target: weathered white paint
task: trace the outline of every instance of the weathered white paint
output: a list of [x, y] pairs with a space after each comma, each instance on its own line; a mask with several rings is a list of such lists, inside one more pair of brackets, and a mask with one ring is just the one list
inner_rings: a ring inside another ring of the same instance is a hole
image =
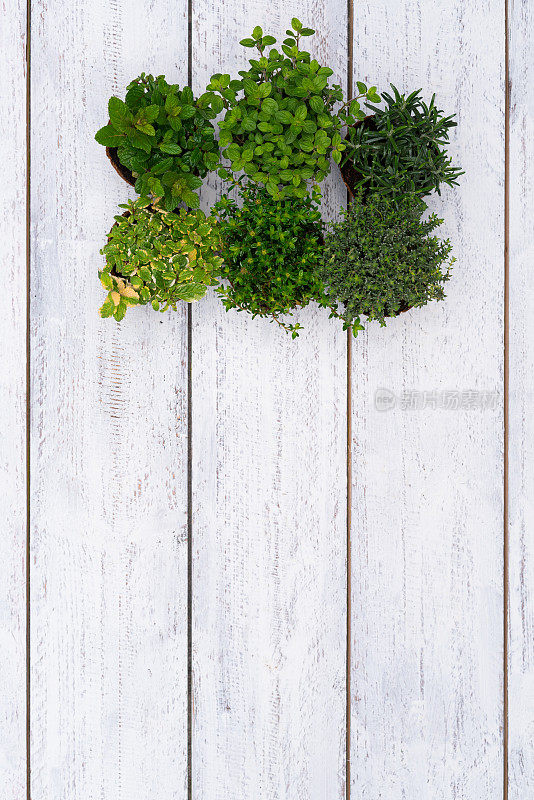
[[[187, 73], [187, 3], [38, 1], [32, 4], [31, 578], [32, 800], [185, 800], [187, 771], [186, 312], [161, 318], [148, 310], [132, 310], [121, 325], [99, 319], [98, 252], [117, 206], [129, 191], [109, 166], [92, 133], [105, 121], [106, 98], [142, 70], [165, 73], [184, 83]], [[494, 800], [502, 795], [502, 376], [504, 7], [495, 0], [373, 0], [355, 6], [355, 78], [436, 92], [441, 105], [460, 114], [451, 149], [468, 171], [459, 190], [433, 200], [458, 256], [446, 303], [411, 312], [381, 330], [374, 326], [353, 342], [352, 675], [352, 799]], [[258, 798], [332, 800], [343, 797], [345, 774], [345, 465], [346, 339], [325, 313], [309, 308], [300, 315], [306, 330], [295, 343], [268, 323], [222, 310], [213, 296], [193, 308], [193, 797], [197, 800]], [[0, 452], [4, 522], [0, 545], [0, 795], [20, 800], [26, 793], [25, 677], [25, 4], [16, 1], [2, 8], [0, 106], [4, 201], [0, 232], [6, 256], [0, 330], [3, 345]], [[533, 185], [532, 10], [527, 0], [510, 0], [510, 435], [509, 800], [527, 800], [534, 792], [534, 612], [534, 552], [529, 528], [533, 477], [531, 270]], [[279, 35], [293, 14], [319, 30], [318, 51], [346, 78], [346, 2], [297, 4], [193, 1], [193, 77], [198, 89], [215, 70], [236, 69], [247, 54], [235, 43], [257, 23]], [[374, 392], [382, 386], [394, 391], [498, 390], [498, 403], [487, 410], [375, 411]], [[325, 211], [332, 215], [344, 200], [341, 184], [332, 178], [326, 191]]]
[[534, 259], [533, 216], [534, 196], [534, 9], [528, 0], [516, 0], [510, 4], [510, 215], [510, 279], [509, 312], [510, 321], [509, 364], [510, 403], [509, 408], [509, 639], [509, 800], [523, 800], [534, 796], [534, 422], [533, 416], [534, 378], [534, 317], [533, 313], [534, 281], [532, 270]]
[[[451, 150], [467, 172], [458, 191], [447, 190], [430, 204], [447, 221], [441, 230], [452, 239], [457, 260], [445, 303], [411, 311], [382, 329], [372, 325], [353, 345], [352, 380], [353, 431], [352, 576], [352, 800], [419, 798], [426, 800], [495, 800], [502, 798], [502, 655], [503, 427], [502, 402], [503, 352], [504, 6], [495, 0], [436, 0], [432, 2], [372, 0], [355, 6], [355, 76], [387, 88], [388, 79], [406, 91], [422, 87], [429, 98], [435, 90], [440, 106], [459, 115]], [[494, 409], [432, 410], [432, 396], [426, 410], [375, 410], [374, 392], [382, 387], [394, 392], [499, 391]]]
[[0, 437], [0, 490], [2, 510], [2, 527], [0, 535], [0, 784], [4, 800], [18, 800], [26, 794], [26, 132], [26, 3], [16, 0], [7, 8], [2, 4], [0, 31], [0, 158], [4, 175], [2, 183], [2, 213], [0, 217], [0, 240], [2, 244], [2, 291], [0, 295], [0, 340], [2, 344], [2, 356], [0, 360], [0, 394], [1, 414]]
[[186, 795], [187, 597], [186, 487], [187, 416], [186, 339], [185, 312], [159, 317], [150, 309], [132, 309], [121, 325], [97, 317], [103, 294], [97, 278], [99, 252], [119, 203], [130, 191], [109, 165], [103, 149], [92, 139], [97, 128], [105, 122], [108, 95], [124, 92], [126, 83], [142, 71], [164, 72], [183, 83], [187, 76], [186, 2], [126, 2], [38, 0], [32, 4], [32, 273], [31, 316], [32, 377], [31, 498], [31, 755], [33, 800], [184, 800]]
[[[306, 329], [296, 342], [269, 322], [225, 310], [214, 296], [193, 308], [193, 678], [194, 700], [193, 741], [193, 797], [197, 800], [242, 800], [247, 797], [282, 800], [340, 800], [344, 795], [345, 751], [346, 541], [346, 337], [324, 312], [309, 307], [299, 317]], [[194, 0], [193, 83], [199, 90], [212, 73], [242, 70], [251, 54], [237, 43], [258, 24], [281, 40], [293, 14], [320, 31], [319, 41], [306, 42], [345, 79], [346, 64], [346, 3], [323, 5], [300, 0], [292, 5], [241, 1], [218, 3]], [[327, 207], [331, 214], [345, 197], [338, 178], [329, 183]]]

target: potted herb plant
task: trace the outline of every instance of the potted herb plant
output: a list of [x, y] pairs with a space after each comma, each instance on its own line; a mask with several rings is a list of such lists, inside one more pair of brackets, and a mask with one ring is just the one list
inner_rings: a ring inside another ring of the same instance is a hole
[[455, 259], [450, 257], [451, 247], [449, 240], [439, 240], [433, 233], [443, 221], [434, 214], [423, 220], [422, 216], [427, 207], [423, 200], [413, 194], [398, 195], [374, 193], [366, 196], [359, 190], [339, 221], [329, 225], [326, 233], [319, 272], [333, 315], [342, 319], [344, 329], [351, 329], [355, 336], [362, 328], [361, 317], [366, 316], [368, 321], [376, 320], [383, 326], [387, 317], [395, 316], [413, 307], [420, 307], [432, 300], [444, 300], [444, 283], [450, 278], [450, 269]]
[[300, 197], [274, 197], [265, 187], [252, 183], [240, 190], [242, 206], [225, 195], [213, 208], [219, 220], [222, 264], [220, 274], [224, 280], [217, 289], [226, 310], [235, 309], [274, 321], [295, 338], [302, 326], [287, 319], [295, 309], [304, 307], [313, 300], [322, 305], [326, 305], [323, 286], [318, 274], [323, 236], [323, 227], [316, 195]]
[[221, 246], [216, 220], [212, 216], [208, 217], [200, 210], [189, 210], [182, 208], [175, 213], [152, 207], [148, 198], [140, 198], [119, 207], [126, 209], [124, 213], [115, 217], [115, 222], [108, 236], [108, 240], [101, 252], [105, 257], [105, 266], [98, 274], [108, 294], [100, 311], [102, 317], [113, 317], [118, 321], [123, 319], [129, 306], [151, 304], [154, 309], [162, 312], [170, 308], [175, 309], [179, 301], [192, 302], [204, 296], [208, 286], [216, 284], [215, 276], [222, 265], [218, 254]]
[[382, 93], [386, 105], [382, 109], [367, 103], [367, 108], [374, 113], [348, 125], [340, 168], [345, 183], [352, 196], [359, 187], [366, 192], [401, 196], [406, 192], [424, 196], [435, 190], [440, 194], [440, 184], [457, 185], [457, 180], [463, 173], [460, 168], [454, 166], [445, 149], [449, 139], [449, 130], [457, 124], [454, 120], [454, 115], [447, 116], [435, 105], [435, 94], [428, 105], [423, 101], [419, 89], [406, 96], [392, 86], [393, 95]]
[[313, 35], [315, 30], [304, 27], [298, 19], [292, 18], [292, 28], [288, 29], [280, 51], [269, 47], [277, 42], [272, 35], [264, 35], [261, 26], [255, 27], [250, 38], [241, 40], [243, 47], [257, 49], [257, 58], [249, 60], [250, 68], [239, 72], [240, 78], [232, 80], [229, 74], [217, 74], [212, 76], [206, 93], [199, 98], [217, 112], [226, 111], [219, 123], [219, 142], [223, 156], [231, 163], [228, 169], [222, 168], [219, 173], [226, 179], [243, 172], [247, 180], [260, 184], [275, 198], [290, 197], [304, 198], [308, 194], [307, 181], [321, 182], [330, 171], [330, 157], [339, 164], [345, 145], [341, 135], [342, 125], [351, 124], [363, 116], [358, 99], [364, 96], [375, 103], [380, 100], [374, 87], [368, 88], [359, 83], [360, 95], [336, 110], [337, 103], [344, 101], [341, 86], [328, 82], [334, 70], [321, 64], [300, 48], [301, 38]]
[[193, 208], [199, 207], [199, 198], [196, 192], [208, 172], [216, 168], [219, 162], [219, 148], [214, 136], [215, 130], [211, 121], [216, 115], [208, 97], [198, 101], [190, 88], [167, 83], [164, 76], [153, 77], [144, 73], [128, 85], [125, 101], [113, 96], [108, 103], [109, 122], [96, 133], [95, 139], [104, 146], [112, 163], [121, 176], [142, 196], [150, 196], [154, 205], [161, 205], [170, 212], [182, 202]]

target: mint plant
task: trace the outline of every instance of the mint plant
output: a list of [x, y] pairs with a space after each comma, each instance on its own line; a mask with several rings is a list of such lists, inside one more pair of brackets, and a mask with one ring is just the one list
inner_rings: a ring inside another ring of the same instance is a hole
[[318, 205], [318, 195], [301, 197], [274, 198], [267, 189], [256, 184], [249, 184], [240, 190], [242, 206], [226, 195], [213, 207], [219, 221], [223, 264], [219, 272], [224, 281], [217, 290], [227, 311], [231, 309], [248, 312], [255, 316], [270, 318], [295, 337], [302, 326], [282, 318], [314, 300], [321, 305], [326, 305], [323, 286], [318, 276], [323, 236], [323, 228]]
[[449, 240], [440, 240], [432, 234], [443, 221], [433, 213], [426, 219], [421, 218], [427, 207], [423, 200], [414, 195], [389, 196], [376, 193], [366, 196], [359, 190], [349, 208], [343, 211], [340, 221], [328, 225], [319, 274], [326, 287], [326, 293], [333, 315], [342, 318], [345, 329], [351, 329], [355, 336], [362, 328], [361, 317], [366, 316], [369, 321], [377, 320], [384, 326], [386, 318], [416, 306], [423, 306], [431, 300], [442, 300], [444, 296], [443, 284], [448, 280], [454, 259], [448, 259], [452, 248]]
[[450, 129], [455, 126], [454, 115], [447, 116], [436, 106], [434, 94], [428, 105], [423, 101], [419, 89], [408, 95], [400, 94], [396, 87], [392, 85], [393, 95], [384, 92], [385, 109], [366, 104], [374, 114], [348, 128], [346, 146], [342, 159], [342, 171], [346, 183], [351, 191], [361, 187], [366, 191], [392, 195], [400, 195], [409, 192], [423, 197], [433, 191], [440, 193], [440, 184], [457, 185], [457, 180], [463, 173], [459, 167], [453, 165], [445, 149], [448, 142]]
[[216, 168], [219, 162], [219, 148], [214, 136], [215, 131], [211, 120], [217, 115], [206, 96], [201, 100], [196, 100], [190, 88], [167, 83], [164, 76], [153, 77], [144, 73], [128, 85], [125, 101], [113, 96], [108, 103], [109, 123], [96, 133], [95, 138], [101, 145], [116, 149], [118, 159], [136, 178], [135, 189], [140, 196], [150, 196], [155, 205], [161, 204], [167, 211], [173, 211], [181, 201], [194, 208], [199, 207], [199, 198], [196, 192], [208, 172]]
[[126, 209], [125, 214], [116, 216], [106, 244], [101, 251], [107, 262], [98, 275], [108, 294], [100, 311], [102, 317], [113, 317], [118, 321], [122, 320], [129, 306], [151, 304], [154, 309], [162, 312], [170, 308], [175, 309], [179, 301], [192, 302], [204, 297], [208, 286], [216, 284], [215, 276], [222, 265], [218, 254], [221, 244], [216, 221], [212, 216], [208, 217], [200, 210], [188, 210], [181, 208], [176, 214], [149, 207], [147, 199], [137, 199], [119, 207]]
[[250, 69], [238, 72], [241, 78], [232, 80], [230, 74], [216, 74], [212, 76], [206, 93], [199, 99], [217, 112], [226, 112], [219, 122], [219, 142], [223, 156], [230, 161], [229, 169], [221, 168], [220, 173], [225, 180], [242, 172], [249, 181], [264, 185], [271, 196], [277, 199], [291, 197], [306, 198], [308, 180], [319, 184], [330, 171], [330, 157], [339, 165], [345, 145], [341, 132], [344, 125], [351, 125], [364, 116], [359, 101], [362, 97], [377, 103], [380, 99], [374, 86], [369, 88], [358, 82], [359, 95], [336, 110], [336, 105], [344, 100], [340, 85], [328, 83], [334, 70], [322, 65], [307, 52], [300, 49], [301, 38], [313, 35], [315, 30], [304, 27], [298, 19], [292, 18], [292, 28], [288, 29], [280, 51], [275, 48], [267, 49], [277, 41], [272, 35], [264, 35], [261, 26], [255, 27], [250, 38], [240, 41], [244, 47], [257, 49], [257, 58], [249, 59]]

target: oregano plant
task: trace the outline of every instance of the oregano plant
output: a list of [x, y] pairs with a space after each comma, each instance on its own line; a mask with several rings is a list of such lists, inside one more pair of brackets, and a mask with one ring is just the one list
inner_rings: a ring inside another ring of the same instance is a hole
[[279, 50], [271, 46], [277, 43], [275, 37], [264, 34], [260, 26], [255, 27], [250, 38], [241, 40], [243, 47], [257, 50], [257, 57], [249, 60], [249, 69], [238, 72], [241, 78], [232, 80], [230, 74], [216, 74], [212, 76], [206, 92], [199, 99], [218, 113], [224, 110], [225, 114], [219, 121], [219, 144], [223, 155], [231, 164], [220, 170], [221, 177], [228, 179], [242, 172], [248, 180], [263, 185], [273, 198], [307, 197], [307, 181], [320, 183], [330, 171], [330, 157], [339, 165], [345, 145], [342, 135], [342, 127], [364, 117], [359, 100], [364, 97], [374, 103], [380, 100], [375, 87], [368, 87], [358, 82], [359, 96], [342, 104], [343, 93], [339, 85], [330, 83], [333, 69], [323, 66], [306, 51], [300, 49], [301, 40], [315, 33], [294, 17]]

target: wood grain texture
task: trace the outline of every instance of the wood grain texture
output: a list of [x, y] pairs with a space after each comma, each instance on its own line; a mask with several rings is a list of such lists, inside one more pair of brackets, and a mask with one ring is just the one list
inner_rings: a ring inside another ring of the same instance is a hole
[[[352, 472], [352, 800], [419, 798], [426, 800], [497, 800], [503, 793], [502, 696], [503, 674], [503, 561], [503, 433], [502, 399], [503, 353], [504, 7], [497, 0], [373, 1], [355, 5], [355, 76], [386, 88], [390, 80], [407, 92], [422, 87], [428, 99], [435, 90], [440, 107], [458, 114], [458, 128], [453, 132], [451, 152], [467, 171], [458, 190], [446, 190], [430, 204], [446, 221], [441, 233], [451, 237], [457, 259], [445, 302], [406, 313], [382, 329], [373, 324], [353, 344], [352, 383], [353, 413]], [[397, 398], [396, 407], [386, 412], [375, 409], [375, 391], [385, 388]], [[411, 410], [412, 392], [430, 393], [414, 398], [426, 407]], [[442, 402], [461, 405], [457, 409], [440, 407]]]
[[96, 275], [103, 258], [98, 254], [118, 206], [131, 192], [111, 168], [93, 133], [107, 120], [107, 99], [112, 92], [124, 96], [126, 84], [142, 71], [162, 72], [183, 83], [187, 78], [186, 3], [88, 0], [72, 3], [32, 2], [32, 249], [31, 340], [32, 351], [31, 526], [31, 706], [32, 800], [184, 800], [186, 793], [187, 749], [187, 529], [186, 520], [187, 396], [185, 311], [160, 317], [150, 309], [131, 309], [122, 323], [99, 319], [97, 310], [104, 296]]
[[[197, 800], [242, 800], [247, 797], [286, 800], [340, 800], [344, 795], [345, 749], [346, 561], [346, 338], [325, 312], [310, 307], [298, 316], [306, 329], [295, 342], [271, 323], [231, 311], [227, 313], [213, 295], [193, 309], [193, 761], [193, 797]], [[193, 84], [199, 91], [212, 73], [242, 70], [251, 54], [237, 43], [258, 24], [281, 40], [293, 14], [320, 31], [319, 40], [305, 43], [345, 81], [346, 47], [346, 10], [344, 1], [327, 5], [300, 0], [292, 5], [227, 0], [222, 4], [196, 0], [193, 5]], [[345, 197], [340, 181], [333, 177], [326, 190], [325, 210], [333, 214]], [[219, 188], [214, 186], [206, 200], [213, 203]]]
[[0, 298], [0, 340], [2, 344], [2, 357], [0, 361], [0, 391], [1, 413], [0, 440], [0, 479], [2, 503], [2, 528], [0, 536], [0, 782], [2, 797], [6, 800], [18, 800], [26, 794], [26, 352], [26, 30], [26, 4], [18, 0], [8, 4], [2, 3], [0, 33], [0, 154], [4, 172], [0, 221], [0, 238], [3, 250], [2, 291]]
[[534, 202], [534, 8], [525, 0], [512, 1], [509, 8], [510, 54], [510, 143], [509, 310], [509, 567], [509, 650], [508, 655], [509, 699], [509, 800], [523, 800], [534, 795], [534, 465], [534, 422], [532, 418], [534, 383], [534, 323], [533, 312], [534, 282], [532, 271], [534, 248], [532, 217]]

